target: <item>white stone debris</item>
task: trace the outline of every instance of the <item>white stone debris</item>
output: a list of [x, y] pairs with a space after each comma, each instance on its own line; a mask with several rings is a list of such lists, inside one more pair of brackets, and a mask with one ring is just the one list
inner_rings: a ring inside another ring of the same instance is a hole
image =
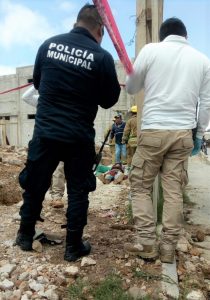
[[83, 257], [82, 261], [81, 262], [81, 267], [87, 266], [96, 265], [96, 261], [89, 257]]
[[68, 276], [73, 276], [73, 277], [77, 276], [79, 272], [79, 268], [76, 266], [70, 266], [66, 268], [64, 272], [65, 275]]

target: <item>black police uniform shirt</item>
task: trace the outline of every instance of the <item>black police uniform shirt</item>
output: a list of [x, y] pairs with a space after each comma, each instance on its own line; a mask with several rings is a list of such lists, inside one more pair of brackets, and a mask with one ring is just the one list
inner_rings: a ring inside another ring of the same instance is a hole
[[36, 116], [35, 121], [34, 136], [47, 138], [66, 142], [93, 141], [95, 136], [94, 121], [99, 105], [103, 108], [110, 108], [117, 102], [120, 91], [120, 87], [118, 82], [113, 59], [111, 55], [99, 45], [92, 35], [85, 28], [77, 27], [68, 33], [55, 36], [45, 41], [38, 50], [34, 68], [33, 79], [35, 88], [39, 91], [39, 96]]

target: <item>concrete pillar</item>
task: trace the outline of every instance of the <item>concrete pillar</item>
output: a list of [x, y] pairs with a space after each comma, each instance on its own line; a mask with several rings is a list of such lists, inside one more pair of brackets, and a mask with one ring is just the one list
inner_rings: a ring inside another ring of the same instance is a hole
[[[163, 16], [163, 0], [137, 0], [136, 3], [136, 48], [135, 46], [136, 56], [137, 56], [139, 52], [144, 45], [148, 43], [155, 42], [159, 42], [159, 29], [162, 22]], [[136, 95], [136, 101], [138, 108], [138, 116], [137, 114], [138, 122], [138, 133], [139, 135], [141, 124], [141, 117], [143, 108], [144, 94], [142, 90], [141, 92]], [[153, 204], [156, 217], [157, 221], [157, 203], [159, 195], [159, 181], [157, 177], [153, 187]]]

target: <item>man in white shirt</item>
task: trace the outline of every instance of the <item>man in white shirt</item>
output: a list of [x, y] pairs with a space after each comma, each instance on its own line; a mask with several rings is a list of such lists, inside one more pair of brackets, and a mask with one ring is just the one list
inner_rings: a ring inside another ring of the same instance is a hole
[[[151, 193], [153, 183], [156, 176], [160, 171], [164, 197], [163, 219], [162, 220], [163, 226], [160, 245], [160, 257], [162, 262], [173, 263], [175, 251], [183, 220], [183, 203], [182, 188], [187, 182], [187, 165], [189, 154], [196, 155], [200, 150], [202, 137], [210, 118], [210, 62], [208, 58], [190, 46], [187, 41], [187, 31], [182, 21], [176, 18], [169, 18], [160, 27], [160, 43], [151, 43], [142, 48], [134, 64], [134, 73], [127, 77], [126, 86], [128, 93], [135, 94], [143, 88], [145, 94], [140, 135], [136, 152], [133, 158], [130, 176], [133, 216], [138, 234], [136, 243], [126, 245], [125, 249], [143, 258], [156, 258], [158, 254], [156, 243], [156, 233]], [[192, 129], [197, 127], [197, 132], [193, 145]], [[196, 109], [199, 99], [199, 111], [196, 123]]]
[[[63, 198], [65, 189], [65, 183], [64, 166], [64, 162], [60, 161], [57, 167], [52, 176], [51, 188], [49, 190], [52, 200], [50, 204], [51, 204], [53, 208], [63, 208], [64, 206], [64, 202], [62, 198]], [[39, 95], [37, 90], [35, 89], [33, 85], [27, 89], [22, 96], [23, 101], [24, 101], [28, 104], [34, 107], [37, 107]]]

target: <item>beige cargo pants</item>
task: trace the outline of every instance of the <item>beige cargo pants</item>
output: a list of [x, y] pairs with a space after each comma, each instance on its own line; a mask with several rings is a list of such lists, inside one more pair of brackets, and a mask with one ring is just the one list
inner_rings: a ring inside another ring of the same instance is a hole
[[111, 154], [112, 158], [112, 164], [115, 164], [115, 144], [109, 144]]
[[132, 160], [135, 152], [136, 151], [136, 147], [132, 147], [128, 145], [127, 146], [127, 164], [129, 168], [131, 165]]
[[163, 215], [162, 221], [163, 225], [161, 243], [176, 245], [183, 221], [183, 186], [187, 184], [187, 167], [188, 159], [193, 147], [192, 130], [143, 130], [140, 134], [136, 151], [133, 158], [131, 171], [129, 176], [131, 187], [132, 207], [134, 222], [138, 231], [138, 241], [145, 245], [150, 245], [154, 243], [156, 239], [156, 227], [151, 196], [152, 188], [156, 175], [160, 172], [164, 198]]
[[51, 190], [50, 192], [52, 199], [57, 200], [62, 198], [64, 194], [65, 188], [65, 182], [64, 167], [64, 163], [60, 161], [55, 171], [54, 172], [52, 177]]

